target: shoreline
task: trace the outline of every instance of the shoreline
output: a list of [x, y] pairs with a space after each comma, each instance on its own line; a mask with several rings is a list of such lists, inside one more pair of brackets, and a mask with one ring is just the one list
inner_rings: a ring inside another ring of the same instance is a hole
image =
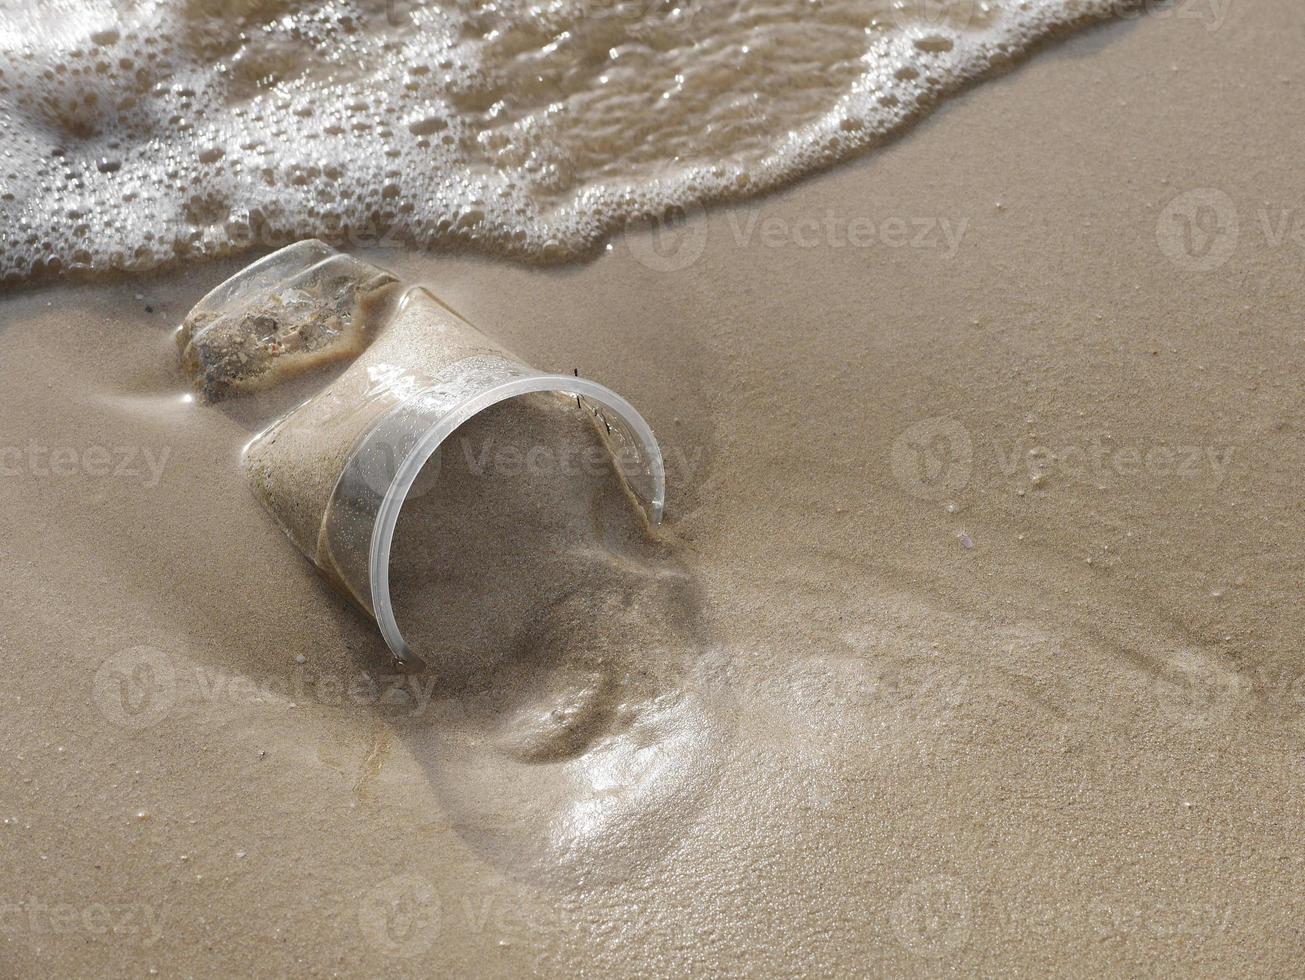
[[[626, 396], [650, 421], [671, 464], [665, 535], [693, 580], [701, 621], [642, 743], [616, 736], [560, 762], [503, 762], [500, 724], [438, 686], [396, 693], [376, 628], [332, 592], [261, 511], [234, 458], [248, 434], [238, 415], [189, 404], [171, 333], [192, 303], [249, 257], [115, 282], [22, 289], [0, 298], [0, 448], [39, 443], [77, 455], [67, 478], [7, 455], [0, 489], [12, 578], [0, 606], [10, 624], [4, 736], [11, 864], [0, 894], [2, 955], [15, 976], [104, 971], [361, 974], [786, 975], [796, 971], [1285, 974], [1300, 967], [1298, 822], [1305, 781], [1299, 479], [1305, 468], [1298, 222], [1305, 222], [1305, 125], [1289, 96], [1305, 82], [1295, 50], [1305, 12], [1276, 1], [1232, 11], [1217, 32], [1177, 19], [1095, 27], [962, 94], [883, 148], [762, 198], [614, 240], [595, 262], [540, 270], [469, 256], [355, 252], [418, 282], [533, 366], [592, 377]], [[154, 485], [85, 465], [89, 449], [127, 447], [162, 463]], [[864, 245], [830, 245], [823, 215], [873, 223]], [[89, 905], [137, 913], [134, 932], [88, 929]], [[377, 685], [353, 701], [347, 684], [363, 672]], [[407, 903], [406, 928], [386, 931], [395, 903]], [[938, 247], [910, 244], [928, 220]]]

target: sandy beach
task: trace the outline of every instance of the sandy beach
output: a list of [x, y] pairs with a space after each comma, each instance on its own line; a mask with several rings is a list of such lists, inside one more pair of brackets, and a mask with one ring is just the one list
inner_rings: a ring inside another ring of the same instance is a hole
[[[193, 399], [172, 336], [194, 302], [253, 255], [122, 278], [7, 287], [0, 299], [0, 497], [6, 572], [1, 794], [0, 973], [6, 976], [288, 976], [1295, 975], [1305, 959], [1301, 844], [1305, 772], [1303, 339], [1305, 11], [1286, 0], [1165, 6], [1093, 28], [962, 94], [895, 142], [778, 193], [619, 237], [593, 261], [544, 268], [450, 252], [368, 250], [361, 256], [421, 284], [533, 366], [598, 379], [636, 404], [658, 435], [667, 460], [667, 520], [636, 571], [672, 586], [597, 594], [582, 575], [552, 622], [496, 596], [505, 631], [533, 629], [549, 653], [488, 702], [432, 672], [396, 672], [374, 624], [328, 586], [257, 502], [237, 461], [257, 422]], [[595, 677], [601, 710], [584, 740], [544, 751], [533, 731]]]

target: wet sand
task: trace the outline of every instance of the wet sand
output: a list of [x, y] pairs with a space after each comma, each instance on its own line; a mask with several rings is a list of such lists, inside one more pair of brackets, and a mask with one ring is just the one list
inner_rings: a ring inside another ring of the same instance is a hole
[[1076, 38], [949, 105], [899, 142], [851, 165], [750, 205], [618, 241], [594, 264], [541, 271], [460, 257], [375, 253], [536, 366], [592, 376], [628, 397], [654, 425], [668, 458], [667, 550], [691, 597], [692, 621], [646, 641], [635, 629], [611, 656], [638, 665], [634, 639], [656, 646], [628, 723], [541, 753], [530, 727], [557, 707], [585, 716], [582, 676], [600, 655], [583, 629], [610, 615], [583, 587], [540, 636], [552, 645], [544, 665], [508, 679], [531, 694], [501, 713], [429, 674], [395, 675], [377, 631], [319, 578], [254, 499], [237, 462], [250, 420], [188, 401], [171, 334], [191, 303], [242, 263], [198, 265], [181, 274], [16, 292], [0, 301], [0, 514], [4, 514], [7, 582], [0, 971], [12, 975], [1278, 974], [1300, 971], [1302, 12], [1285, 1], [1233, 7], [1217, 31], [1198, 20], [1153, 15]]

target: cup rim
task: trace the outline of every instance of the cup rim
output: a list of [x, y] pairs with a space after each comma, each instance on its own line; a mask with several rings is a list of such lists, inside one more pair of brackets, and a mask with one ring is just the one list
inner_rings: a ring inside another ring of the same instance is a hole
[[650, 426], [633, 405], [609, 388], [588, 379], [567, 375], [537, 372], [503, 382], [480, 391], [445, 414], [426, 432], [396, 469], [376, 514], [369, 545], [368, 568], [372, 610], [385, 641], [395, 659], [404, 664], [422, 661], [406, 643], [395, 617], [389, 590], [389, 565], [392, 543], [402, 505], [421, 470], [449, 436], [464, 423], [487, 408], [511, 398], [530, 393], [551, 392], [588, 398], [618, 415], [638, 440], [652, 478], [652, 494], [646, 505], [647, 518], [652, 526], [660, 525], [663, 516], [665, 499], [665, 468], [662, 453]]

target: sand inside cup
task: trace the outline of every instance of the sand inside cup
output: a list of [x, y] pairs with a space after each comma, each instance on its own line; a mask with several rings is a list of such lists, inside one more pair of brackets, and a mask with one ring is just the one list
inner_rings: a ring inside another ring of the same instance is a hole
[[634, 723], [647, 705], [673, 687], [687, 651], [695, 647], [695, 602], [689, 577], [674, 563], [664, 542], [650, 534], [588, 414], [555, 393], [536, 393], [500, 402], [463, 424], [430, 462], [401, 511], [391, 559], [391, 594], [398, 624], [415, 651], [440, 675], [442, 690], [460, 690], [465, 711], [480, 713], [490, 740], [514, 760], [534, 762], [565, 758]]
[[391, 593], [399, 626], [419, 653], [439, 653], [442, 659], [486, 667], [515, 649], [535, 645], [542, 612], [571, 595], [594, 591], [594, 574], [601, 569], [618, 576], [657, 550], [641, 511], [631, 501], [589, 416], [572, 400], [550, 393], [535, 393], [500, 402], [464, 423], [443, 445], [438, 458], [431, 460], [401, 510], [391, 561]]
[[500, 402], [468, 420], [443, 443], [400, 511], [390, 564], [390, 594], [402, 634], [429, 667], [432, 718], [418, 754], [447, 814], [485, 861], [509, 860], [513, 874], [541, 880], [617, 881], [665, 850], [710, 799], [721, 754], [729, 743], [729, 696], [709, 666], [711, 638], [698, 579], [661, 533], [649, 533], [642, 509], [632, 496], [592, 414], [554, 393], [534, 393]]
[[457, 362], [482, 354], [502, 357], [505, 353], [425, 290], [413, 287], [404, 297], [396, 314], [372, 344], [341, 376], [299, 408], [259, 435], [246, 448], [243, 462], [256, 492], [295, 544], [330, 576], [339, 577], [323, 536], [324, 521], [334, 488], [360, 436], [379, 417], [428, 384], [430, 378]]

